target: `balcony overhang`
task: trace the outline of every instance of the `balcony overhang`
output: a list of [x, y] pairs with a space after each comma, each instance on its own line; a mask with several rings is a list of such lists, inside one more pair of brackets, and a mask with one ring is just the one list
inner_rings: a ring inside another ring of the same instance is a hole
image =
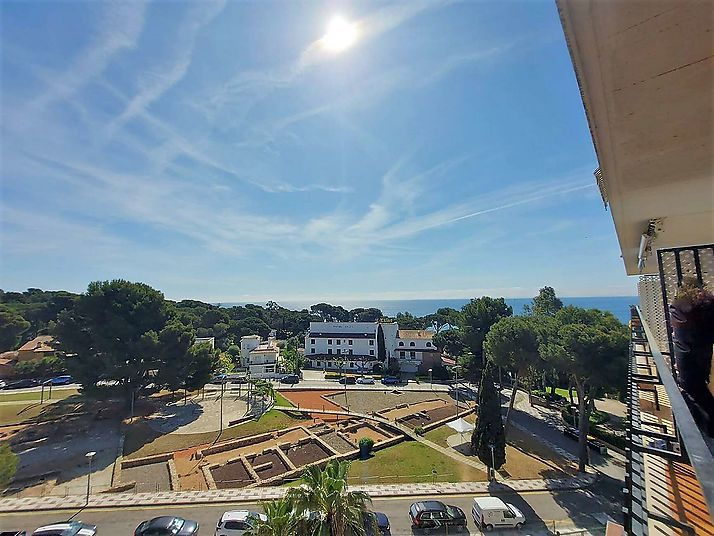
[[602, 175], [598, 183], [611, 210], [627, 274], [657, 273], [657, 259], [650, 253], [643, 267], [637, 265], [642, 237], [652, 220], [661, 220], [661, 226], [652, 244], [653, 249], [714, 242], [714, 175], [713, 102], [714, 12], [710, 1], [653, 0], [618, 2], [603, 0], [556, 0], [578, 81]]

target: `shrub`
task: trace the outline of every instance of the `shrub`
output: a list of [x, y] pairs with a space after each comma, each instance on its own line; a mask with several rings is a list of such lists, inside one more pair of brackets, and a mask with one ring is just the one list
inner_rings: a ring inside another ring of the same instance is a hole
[[417, 435], [424, 435], [424, 429], [420, 426], [419, 426], [415, 428], [414, 431]]
[[371, 438], [367, 437], [363, 437], [359, 439], [358, 445], [361, 450], [364, 449], [369, 453], [372, 449], [374, 445], [374, 440]]
[[534, 396], [540, 397], [550, 402], [557, 403], [564, 403], [569, 401], [566, 397], [556, 393], [547, 392], [542, 390], [532, 390], [531, 393]]
[[324, 378], [327, 379], [337, 379], [341, 378], [341, 374], [336, 372], [327, 372], [324, 374]]
[[[570, 406], [566, 406], [561, 410], [561, 414], [564, 421], [565, 422], [570, 425], [576, 427], [578, 426], [577, 417], [577, 408]], [[589, 419], [591, 427], [602, 424], [609, 420], [609, 414], [595, 410], [590, 415]]]
[[608, 430], [602, 428], [598, 426], [594, 426], [590, 431], [590, 435], [607, 443], [619, 449], [624, 450], [626, 446], [626, 439], [624, 435], [616, 434]]

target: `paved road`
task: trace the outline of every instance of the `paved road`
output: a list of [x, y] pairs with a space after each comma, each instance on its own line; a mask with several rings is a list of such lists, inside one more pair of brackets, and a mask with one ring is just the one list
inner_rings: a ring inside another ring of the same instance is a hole
[[[513, 493], [499, 495], [506, 501], [513, 504], [526, 515], [528, 531], [519, 534], [533, 534], [544, 533], [546, 529], [555, 527], [560, 529], [573, 526], [571, 519], [578, 521], [582, 526], [595, 526], [599, 523], [591, 514], [607, 513], [613, 517], [617, 515], [615, 505], [608, 503], [587, 490], [580, 491]], [[234, 504], [219, 506], [205, 505], [168, 507], [145, 507], [95, 510], [83, 512], [76, 518], [97, 525], [102, 536], [129, 535], [142, 520], [161, 515], [171, 514], [200, 521], [200, 536], [212, 535], [217, 520], [224, 511], [232, 509], [260, 509], [256, 504]], [[385, 512], [390, 519], [393, 536], [412, 534], [408, 513], [409, 506], [415, 500], [424, 499], [422, 498], [375, 499], [373, 506], [374, 510]], [[0, 514], [0, 530], [16, 529], [30, 532], [38, 526], [67, 518], [75, 512], [56, 512], [52, 513], [30, 513], [23, 515]], [[471, 496], [442, 497], [443, 501], [460, 507], [468, 514], [469, 534], [481, 534], [475, 527], [470, 514]]]

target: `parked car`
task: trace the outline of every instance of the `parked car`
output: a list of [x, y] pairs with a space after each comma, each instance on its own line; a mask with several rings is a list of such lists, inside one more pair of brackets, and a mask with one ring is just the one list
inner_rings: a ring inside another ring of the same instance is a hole
[[211, 379], [209, 383], [214, 384], [218, 384], [218, 385], [227, 383], [228, 382], [227, 375], [225, 374], [219, 374], [217, 375], [216, 375]]
[[518, 529], [522, 528], [525, 523], [525, 517], [521, 511], [511, 504], [507, 503], [496, 497], [478, 497], [473, 499], [472, 512], [472, 516], [475, 524], [483, 530], [490, 531], [496, 528], [514, 528]]
[[364, 376], [356, 379], [356, 383], [359, 384], [368, 384], [370, 385], [375, 384], [375, 380], [372, 377]]
[[386, 514], [379, 512], [365, 512], [364, 516], [365, 532], [365, 536], [391, 536], [390, 527], [390, 523]]
[[458, 531], [466, 530], [467, 524], [466, 516], [462, 510], [455, 506], [446, 504], [440, 501], [428, 500], [413, 503], [410, 508], [409, 512], [413, 529], [420, 529], [427, 533], [433, 529], [437, 529], [453, 527]]
[[284, 376], [280, 379], [281, 384], [282, 383], [289, 384], [295, 384], [299, 383], [300, 379], [298, 375], [292, 374]]
[[38, 386], [40, 382], [35, 379], [23, 379], [19, 380], [12, 381], [7, 383], [4, 389], [16, 389], [34, 387]]
[[53, 385], [67, 385], [73, 382], [73, 380], [72, 376], [68, 375], [62, 375], [50, 379], [45, 383], [49, 383]]
[[219, 520], [216, 526], [215, 536], [241, 536], [247, 533], [254, 528], [258, 520], [267, 521], [267, 516], [261, 513], [245, 510], [239, 510], [235, 511], [229, 511], [224, 513]]
[[63, 521], [57, 523], [43, 526], [38, 528], [33, 532], [32, 536], [95, 536], [97, 533], [97, 529], [95, 525], [86, 524], [78, 521]]
[[449, 392], [451, 397], [456, 398], [457, 394], [460, 400], [477, 400], [477, 394], [474, 390], [464, 387], [457, 387], [455, 388], [451, 388]]
[[135, 529], [134, 536], [194, 536], [198, 534], [199, 526], [196, 521], [188, 520], [174, 516], [161, 516], [143, 522]]
[[386, 376], [382, 378], [381, 383], [384, 385], [397, 385], [400, 383], [400, 379], [396, 377], [392, 376]]
[[356, 384], [356, 378], [353, 376], [344, 376], [338, 380], [340, 384], [352, 385]]

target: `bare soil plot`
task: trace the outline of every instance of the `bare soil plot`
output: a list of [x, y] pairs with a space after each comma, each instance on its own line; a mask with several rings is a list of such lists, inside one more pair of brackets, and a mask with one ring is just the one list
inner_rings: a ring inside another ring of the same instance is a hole
[[[282, 396], [287, 399], [296, 406], [308, 408], [327, 410], [333, 410], [340, 411], [342, 408], [337, 404], [322, 397], [322, 395], [330, 395], [335, 394], [335, 391], [303, 390], [292, 390], [281, 392]], [[339, 420], [337, 416], [322, 414], [312, 414], [311, 417], [320, 419], [324, 421], [332, 421]]]
[[241, 488], [249, 485], [255, 483], [240, 460], [211, 469], [211, 473], [218, 489], [237, 488]]
[[441, 399], [453, 403], [453, 401], [448, 394], [443, 392], [390, 390], [387, 389], [383, 390], [357, 391], [353, 390], [348, 391], [346, 399], [344, 391], [326, 395], [328, 399], [345, 408], [349, 407], [351, 411], [362, 413], [370, 413], [392, 408], [400, 404], [414, 404], [435, 399]]
[[251, 465], [261, 480], [266, 480], [289, 471], [289, 469], [277, 453], [273, 452], [270, 452], [253, 457], [253, 458], [248, 460]]
[[394, 409], [383, 413], [382, 415], [386, 418], [393, 421], [413, 414], [422, 411], [429, 411], [429, 410], [442, 408], [449, 404], [446, 400], [440, 399], [435, 400], [430, 400], [409, 405], [408, 407]]
[[320, 444], [314, 440], [302, 445], [295, 445], [283, 450], [285, 454], [296, 467], [300, 467], [305, 465], [311, 463], [330, 457], [332, 453], [328, 451]]
[[205, 458], [209, 463], [214, 464], [216, 463], [221, 464], [225, 463], [229, 460], [241, 456], [245, 456], [251, 454], [257, 454], [268, 448], [274, 448], [281, 444], [288, 442], [295, 443], [299, 440], [310, 436], [303, 430], [298, 428], [280, 436], [253, 444], [228, 450], [223, 452], [207, 455]]
[[121, 478], [123, 483], [136, 482], [135, 492], [148, 492], [165, 491], [170, 490], [169, 470], [167, 462], [160, 462], [158, 463], [149, 464], [127, 468], [123, 468], [121, 472]]
[[346, 440], [338, 435], [336, 432], [331, 432], [320, 436], [320, 439], [333, 448], [339, 452], [343, 454], [351, 451], [356, 449], [356, 447]]
[[383, 432], [372, 426], [363, 423], [354, 427], [350, 426], [345, 428], [343, 431], [352, 443], [357, 444], [362, 437], [368, 437], [377, 442], [389, 439], [391, 436]]
[[442, 407], [426, 411], [419, 414], [410, 415], [401, 420], [402, 423], [412, 428], [421, 427], [447, 418], [451, 416], [455, 418], [457, 410], [456, 405], [450, 404]]

